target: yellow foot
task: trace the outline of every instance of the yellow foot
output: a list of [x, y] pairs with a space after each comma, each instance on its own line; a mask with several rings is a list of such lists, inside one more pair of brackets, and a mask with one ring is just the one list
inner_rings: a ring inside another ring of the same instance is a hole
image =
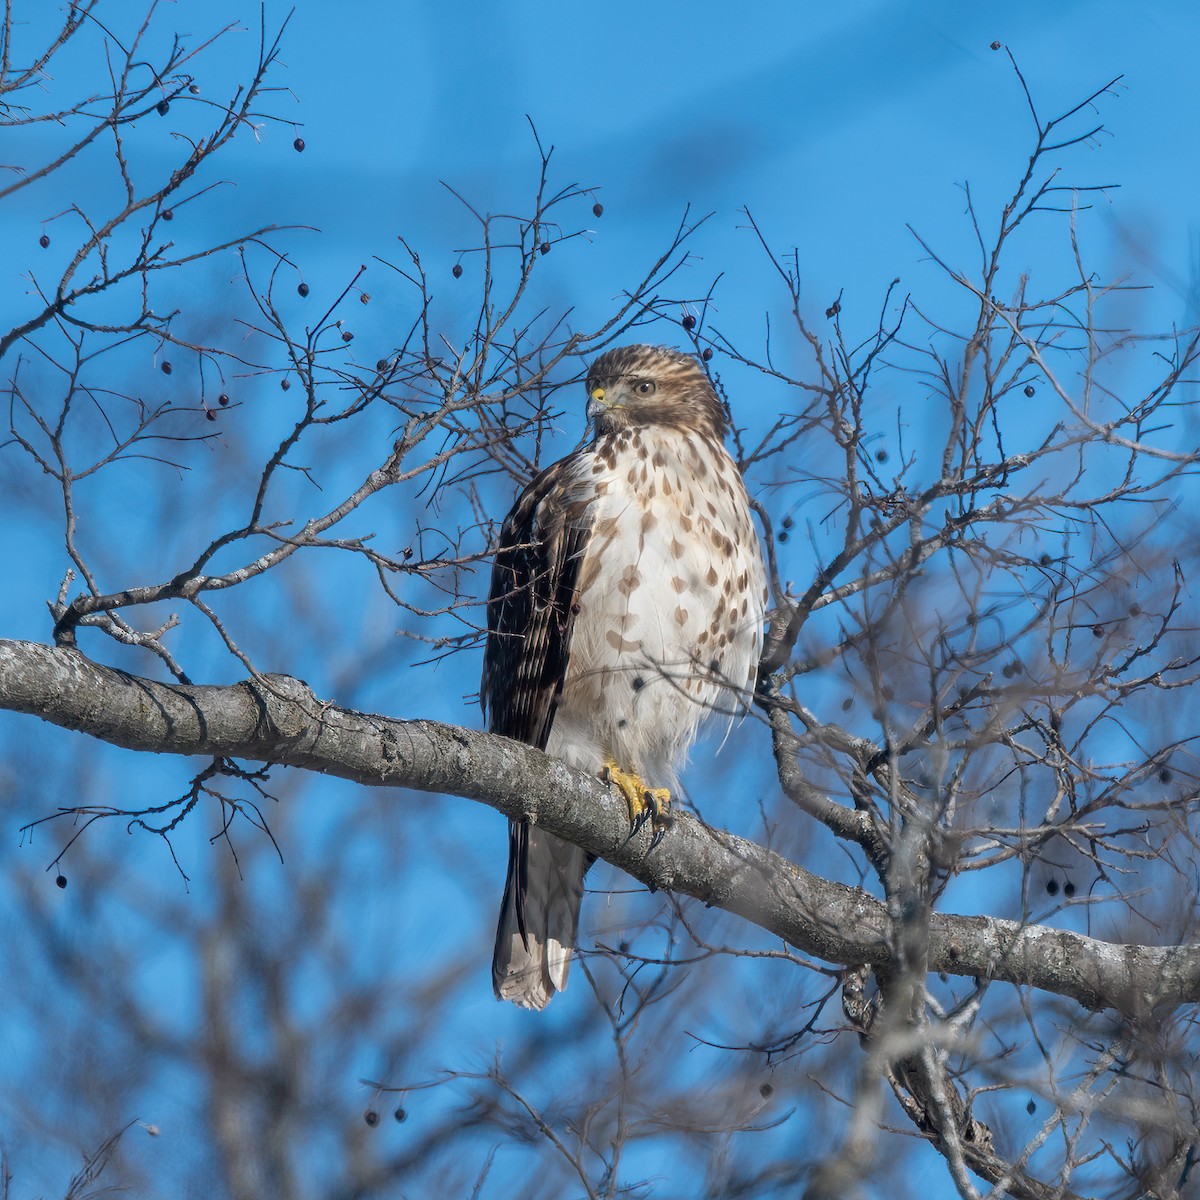
[[635, 831], [649, 818], [655, 833], [656, 842], [670, 823], [668, 811], [670, 800], [669, 790], [665, 788], [650, 789], [637, 774], [621, 771], [613, 760], [605, 763], [603, 778], [605, 782], [615, 786], [623, 795], [628, 805], [632, 826]]

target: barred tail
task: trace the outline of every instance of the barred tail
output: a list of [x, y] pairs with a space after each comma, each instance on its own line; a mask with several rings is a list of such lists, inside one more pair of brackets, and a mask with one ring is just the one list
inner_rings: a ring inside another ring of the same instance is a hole
[[565, 988], [577, 931], [584, 876], [592, 859], [582, 850], [521, 820], [511, 822], [508, 870], [497, 930], [493, 962], [493, 985], [496, 997], [536, 1011], [544, 1008], [554, 993]]

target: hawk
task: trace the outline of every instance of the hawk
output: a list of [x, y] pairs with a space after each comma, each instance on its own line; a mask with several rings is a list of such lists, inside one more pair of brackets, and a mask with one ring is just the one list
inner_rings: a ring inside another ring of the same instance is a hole
[[[481, 697], [490, 730], [538, 747], [578, 769], [604, 777], [624, 794], [635, 823], [651, 815], [657, 826], [702, 719], [715, 711], [732, 717], [744, 708], [753, 689], [762, 645], [766, 590], [763, 564], [743, 481], [723, 442], [728, 430], [725, 411], [696, 357], [665, 347], [634, 345], [612, 349], [596, 359], [587, 376], [587, 414], [594, 428], [590, 443], [540, 472], [517, 499], [502, 528], [491, 581]], [[589, 855], [525, 821], [511, 821], [508, 870], [494, 949], [493, 985], [497, 997], [537, 1010], [566, 985]]]

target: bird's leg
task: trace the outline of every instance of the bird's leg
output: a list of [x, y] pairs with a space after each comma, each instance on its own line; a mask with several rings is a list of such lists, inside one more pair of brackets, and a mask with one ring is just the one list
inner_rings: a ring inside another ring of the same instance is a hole
[[602, 778], [605, 782], [615, 786], [624, 797], [629, 809], [632, 826], [635, 832], [649, 818], [655, 833], [655, 843], [659, 840], [670, 821], [668, 813], [670, 794], [667, 788], [650, 789], [636, 773], [622, 771], [612, 759], [605, 762]]

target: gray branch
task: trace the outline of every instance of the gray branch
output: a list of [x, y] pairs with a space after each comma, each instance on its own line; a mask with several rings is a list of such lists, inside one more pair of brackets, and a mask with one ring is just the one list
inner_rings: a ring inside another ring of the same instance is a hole
[[[896, 962], [888, 910], [868, 893], [823, 879], [771, 852], [680, 812], [661, 843], [651, 850], [649, 830], [630, 837], [626, 804], [600, 781], [509, 739], [434, 722], [396, 720], [321, 703], [301, 680], [272, 674], [230, 686], [182, 686], [151, 681], [93, 663], [77, 651], [0, 638], [0, 705], [134, 751], [242, 759], [312, 770], [366, 784], [454, 794], [481, 802], [511, 817], [525, 817], [619, 867], [649, 887], [685, 894], [744, 917], [804, 952], [835, 964], [885, 967]], [[1133, 1015], [1153, 1005], [1200, 1001], [1200, 946], [1119, 945], [1047, 927], [990, 918], [933, 913], [930, 919], [928, 969], [1040, 988], [1096, 1010], [1108, 1007]]]

